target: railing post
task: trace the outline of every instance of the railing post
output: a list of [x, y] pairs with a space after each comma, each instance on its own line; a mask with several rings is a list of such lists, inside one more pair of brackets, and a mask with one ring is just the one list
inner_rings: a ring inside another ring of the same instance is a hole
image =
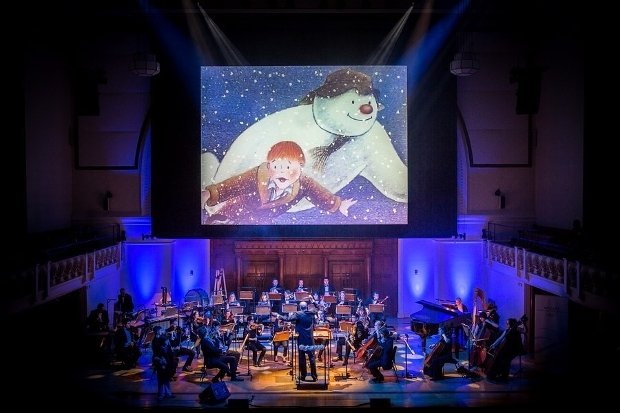
[[576, 261], [576, 283], [577, 297], [582, 297], [581, 292], [581, 276], [582, 278], [581, 271], [581, 266], [580, 261]]
[[565, 293], [567, 294], [569, 293], [569, 289], [568, 270], [568, 260], [565, 258], [563, 258], [563, 277]]
[[519, 276], [518, 261], [518, 247], [516, 246], [513, 247], [514, 257], [514, 261], [515, 273], [517, 277]]
[[52, 278], [51, 271], [51, 266], [52, 262], [48, 260], [47, 264], [46, 275], [46, 284], [43, 296], [45, 298], [47, 298], [51, 289], [51, 276]]
[[39, 285], [39, 272], [40, 264], [37, 263], [35, 266], [34, 275], [34, 287], [33, 302], [36, 302], [38, 297]]

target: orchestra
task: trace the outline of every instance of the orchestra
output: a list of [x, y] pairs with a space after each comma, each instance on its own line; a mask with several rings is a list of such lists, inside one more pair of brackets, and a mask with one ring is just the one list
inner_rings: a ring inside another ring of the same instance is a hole
[[[332, 368], [332, 362], [342, 362], [341, 366], [348, 366], [353, 352], [353, 363], [366, 370], [373, 376], [371, 383], [381, 383], [385, 380], [381, 371], [392, 367], [395, 342], [403, 337], [388, 330], [383, 309], [388, 296], [383, 296], [374, 290], [370, 299], [365, 300], [353, 289], [333, 291], [328, 277], [313, 293], [300, 278], [294, 290], [284, 290], [275, 277], [268, 290], [259, 292], [257, 302], [239, 302], [236, 292], [223, 290], [219, 304], [202, 306], [189, 303], [183, 306], [183, 313], [177, 312], [172, 316], [165, 315], [175, 307], [166, 288], [161, 296], [167, 301], [160, 317], [158, 313], [163, 303], [156, 302], [156, 310], [140, 309], [135, 315], [130, 313], [128, 323], [120, 322], [115, 331], [117, 352], [124, 365], [135, 366], [143, 342], [150, 342], [146, 334], [136, 334], [135, 325], [147, 333], [162, 325], [177, 361], [180, 356], [187, 356], [182, 371], [192, 373], [192, 361], [208, 348], [206, 359], [210, 365], [219, 365], [225, 374], [239, 363], [242, 353], [231, 349], [242, 341], [242, 347], [252, 353], [252, 366], [263, 367], [268, 346], [274, 352], [267, 362], [284, 363], [294, 368], [293, 360], [289, 358], [293, 351], [300, 352], [298, 379], [306, 381], [308, 369], [313, 381], [317, 379], [315, 356], [320, 362], [324, 357]], [[476, 287], [472, 313], [460, 297], [450, 300], [440, 300], [440, 306], [451, 315], [434, 330], [431, 322], [415, 327], [413, 320], [411, 330], [423, 337], [423, 344], [428, 336], [433, 342], [424, 356], [421, 372], [433, 380], [443, 379], [443, 365], [453, 363], [458, 367], [458, 348], [468, 349], [469, 370], [485, 374], [489, 380], [499, 381], [508, 379], [510, 364], [514, 357], [524, 353], [519, 331], [524, 322], [509, 318], [503, 331], [499, 326], [500, 318], [495, 301], [487, 300], [483, 291]], [[106, 318], [97, 314], [89, 318], [90, 325], [107, 324]], [[299, 328], [306, 334], [309, 324], [312, 331], [311, 340], [299, 341]], [[329, 352], [332, 336], [336, 356], [332, 360]], [[124, 304], [132, 301], [121, 288]], [[301, 306], [297, 294], [308, 299]], [[98, 310], [103, 315], [103, 305], [99, 304]], [[407, 342], [405, 347], [415, 354]], [[218, 372], [215, 381], [222, 377]]]

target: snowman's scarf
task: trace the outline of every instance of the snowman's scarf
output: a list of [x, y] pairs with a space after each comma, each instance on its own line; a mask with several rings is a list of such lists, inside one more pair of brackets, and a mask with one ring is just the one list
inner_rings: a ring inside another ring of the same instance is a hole
[[351, 139], [351, 137], [339, 135], [333, 135], [334, 139], [329, 145], [316, 147], [310, 150], [311, 154], [316, 159], [313, 165], [313, 169], [318, 172], [322, 172], [325, 166], [328, 157], [333, 153], [339, 149]]

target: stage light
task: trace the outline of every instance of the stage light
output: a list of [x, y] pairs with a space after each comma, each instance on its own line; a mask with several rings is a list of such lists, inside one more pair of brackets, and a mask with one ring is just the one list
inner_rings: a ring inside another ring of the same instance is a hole
[[471, 52], [456, 52], [453, 59], [450, 63], [450, 72], [457, 76], [469, 76], [476, 73], [480, 70], [480, 64], [475, 53]]
[[138, 52], [133, 54], [132, 59], [130, 65], [130, 70], [135, 74], [139, 76], [149, 77], [157, 75], [160, 71], [160, 64], [157, 59], [157, 55], [150, 53]]

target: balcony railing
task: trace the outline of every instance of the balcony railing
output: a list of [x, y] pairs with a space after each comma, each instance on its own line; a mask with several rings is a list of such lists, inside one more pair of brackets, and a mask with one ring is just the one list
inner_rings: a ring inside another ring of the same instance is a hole
[[121, 243], [83, 254], [57, 261], [49, 261], [44, 264], [39, 264], [9, 278], [6, 286], [11, 292], [11, 296], [8, 302], [8, 312], [14, 312], [52, 300], [79, 288], [95, 278], [96, 272], [108, 266], [115, 265], [119, 268], [122, 260], [121, 251]]
[[517, 276], [521, 277], [528, 283], [545, 290], [561, 296], [565, 296], [588, 307], [617, 312], [620, 293], [620, 274], [611, 271], [565, 258], [552, 257], [529, 251], [521, 247], [507, 245], [486, 240], [485, 257], [489, 265], [500, 264], [513, 268]]

